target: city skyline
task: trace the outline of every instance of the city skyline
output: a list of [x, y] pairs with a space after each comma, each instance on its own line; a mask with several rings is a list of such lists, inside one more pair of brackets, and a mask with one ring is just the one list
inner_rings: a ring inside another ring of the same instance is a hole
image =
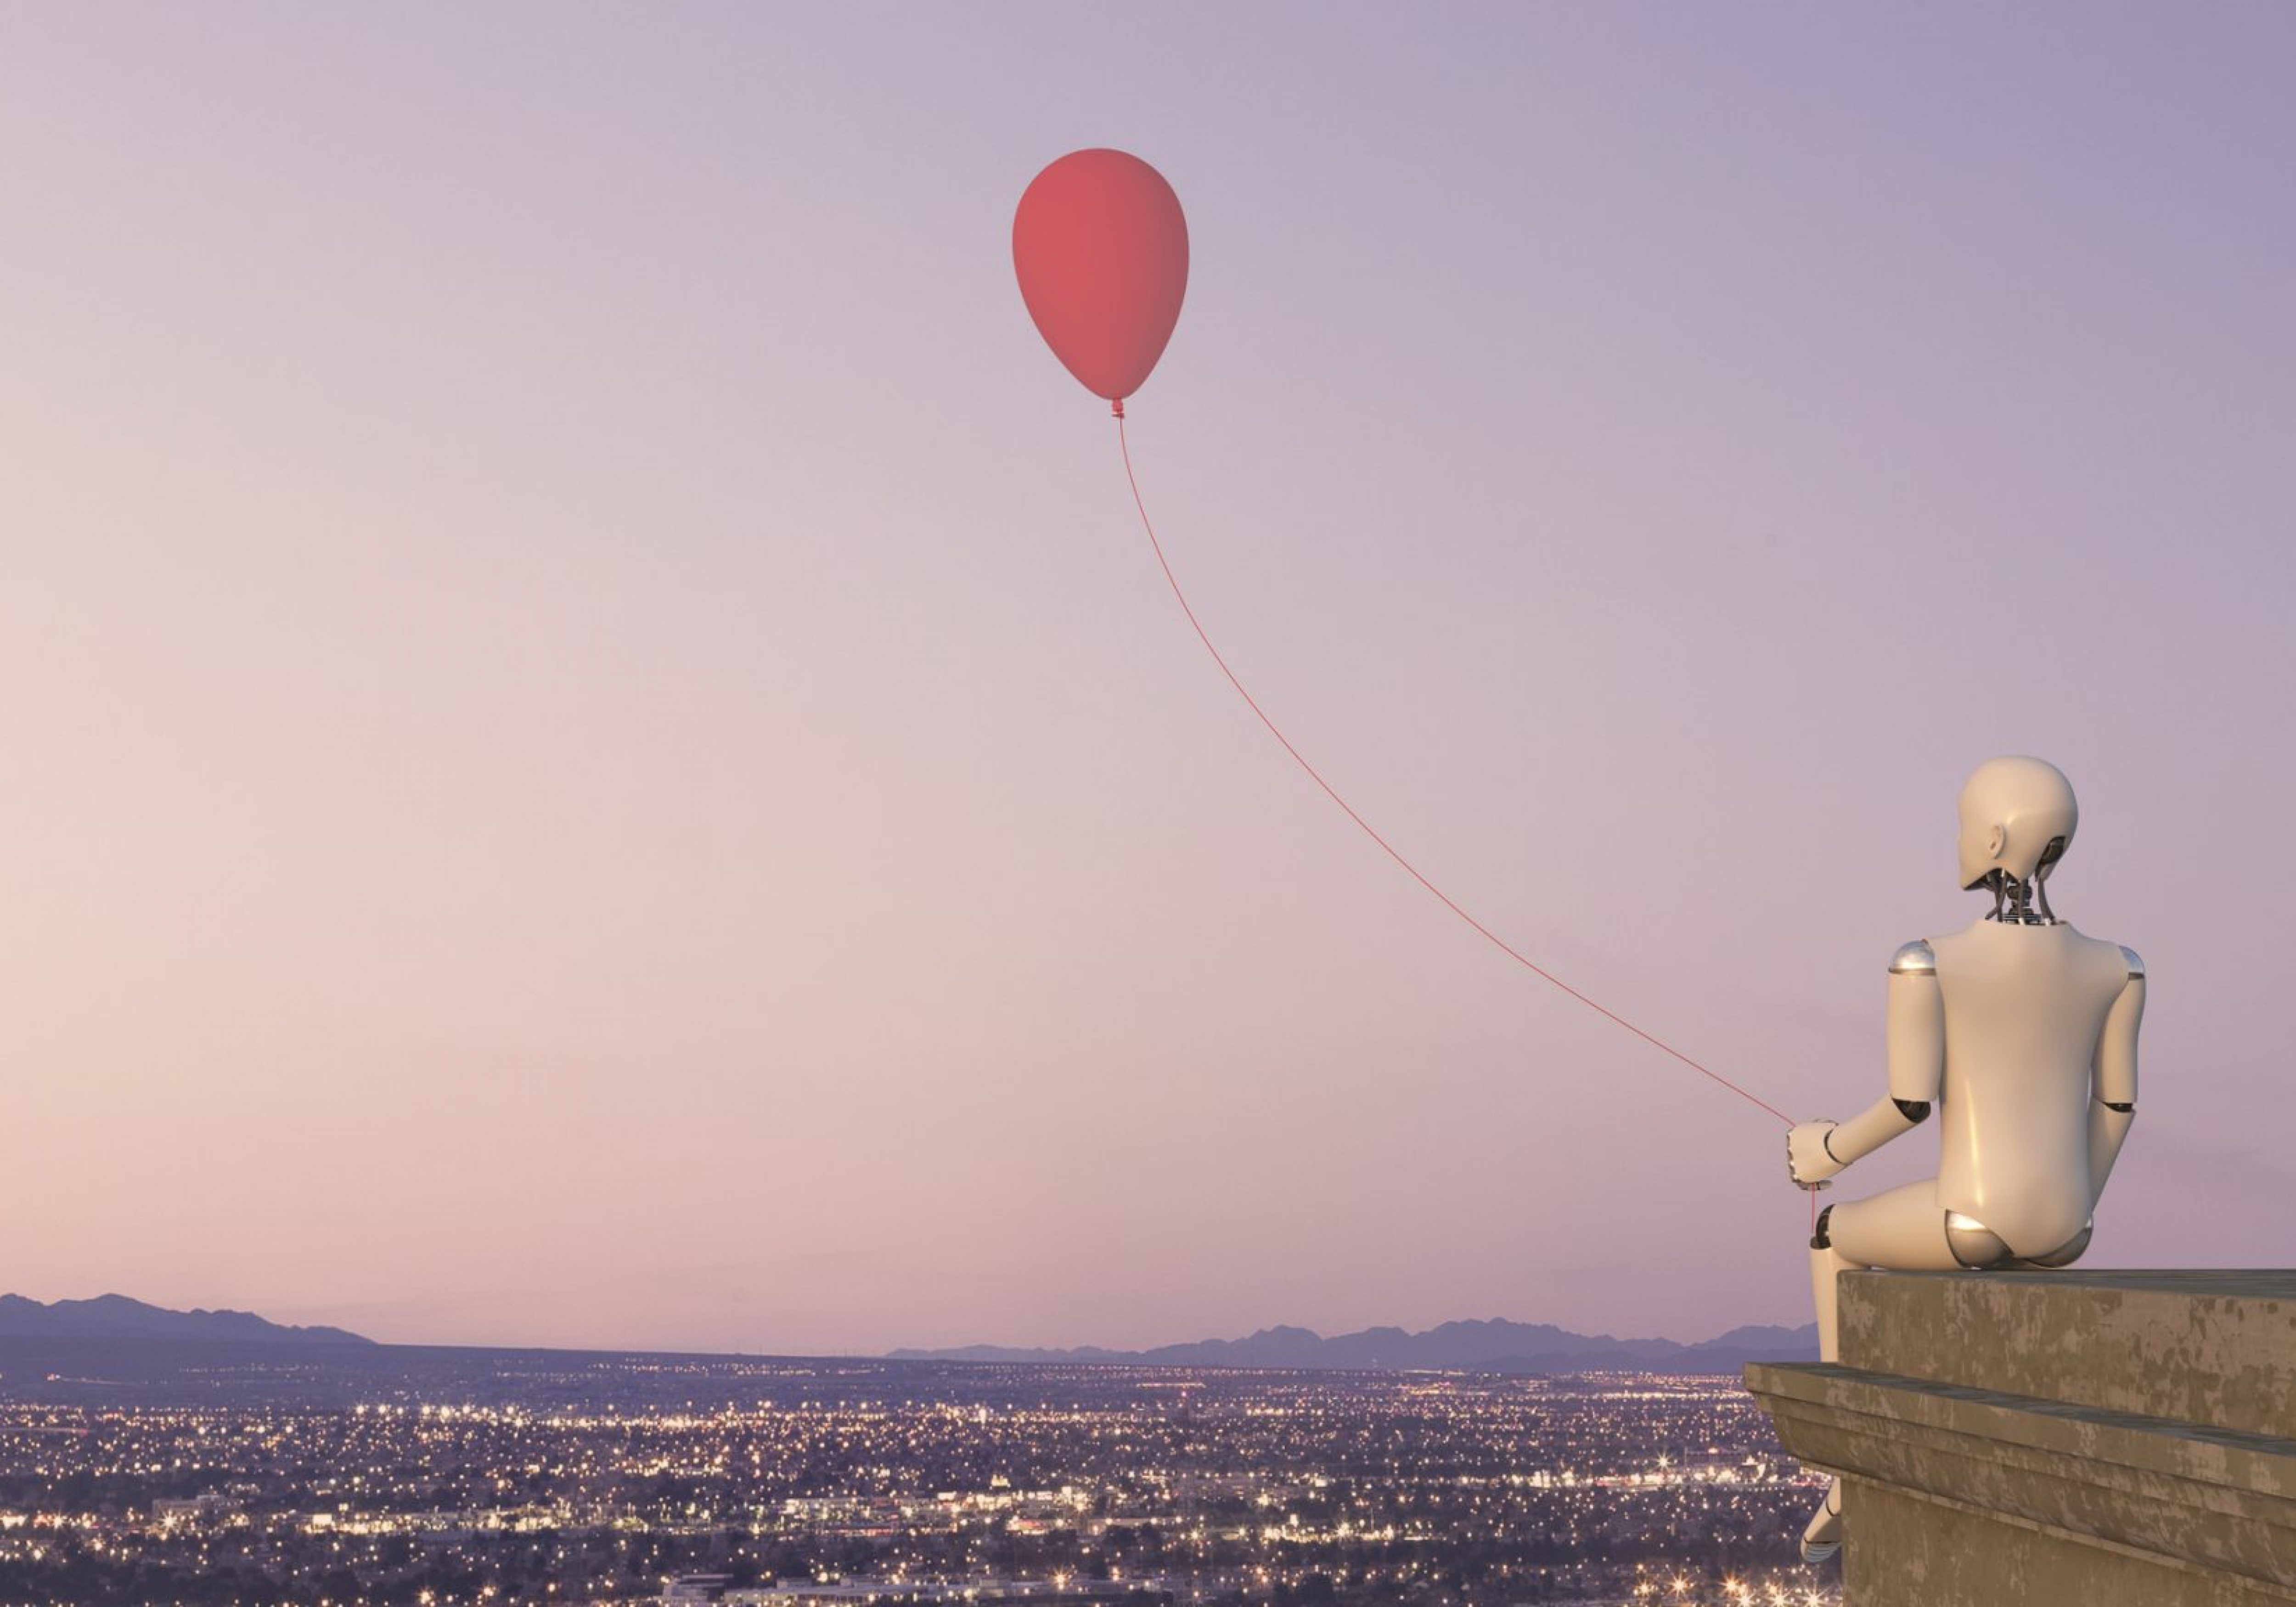
[[[2149, 963], [2144, 1110], [2097, 1221], [2096, 1265], [2291, 1265], [2287, 1167], [2254, 1137], [2293, 1117], [2274, 994], [2296, 964], [2289, 594], [2296, 204], [2273, 179], [2296, 125], [2281, 78], [2296, 15], [2269, 6], [2013, 12], [1309, 7], [907, 11], [816, 7], [389, 13], [252, 4], [226, 13], [19, 7], [0, 17], [0, 978], [15, 1159], [1, 1188], [12, 1288], [44, 1300], [119, 1291], [408, 1341], [816, 1356], [988, 1342], [1136, 1349], [1292, 1323], [1328, 1332], [1489, 1316], [1674, 1338], [1808, 1320], [1807, 1199], [1785, 1182], [1780, 1127], [1507, 964], [1372, 851], [1267, 742], [1189, 638], [1140, 536], [1109, 421], [1040, 345], [1011, 278], [1012, 209], [1046, 161], [1104, 143], [1154, 162], [1188, 208], [1193, 272], [1177, 334], [1128, 414], [1144, 495], [1210, 633], [1316, 765], [1431, 876], [1534, 959], [1797, 1118], [1848, 1115], [1881, 1094], [1882, 971], [1895, 947], [1980, 914], [1953, 885], [1953, 799], [1979, 760], [2039, 752], [2079, 790], [2082, 830], [2051, 890], [2062, 914]], [[1917, 1131], [1824, 1198], [1924, 1176], [1934, 1138]]]

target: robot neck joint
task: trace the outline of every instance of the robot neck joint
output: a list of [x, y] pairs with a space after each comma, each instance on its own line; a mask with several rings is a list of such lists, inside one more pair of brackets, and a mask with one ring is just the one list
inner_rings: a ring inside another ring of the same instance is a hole
[[2045, 846], [2031, 877], [2021, 878], [1997, 867], [1985, 878], [1995, 896], [1995, 907], [1988, 918], [2006, 923], [2038, 925], [2054, 925], [2059, 923], [2050, 906], [2045, 885], [2053, 868], [2063, 856], [2065, 838], [2056, 837]]
[[2054, 925], [2059, 923], [2048, 904], [2043, 875], [2023, 880], [1997, 869], [1988, 878], [1995, 898], [1995, 906], [1988, 918], [2005, 923], [2031, 925]]

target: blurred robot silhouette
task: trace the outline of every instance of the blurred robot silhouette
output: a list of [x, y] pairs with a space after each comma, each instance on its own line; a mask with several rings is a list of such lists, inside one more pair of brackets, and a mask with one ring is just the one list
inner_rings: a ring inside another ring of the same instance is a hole
[[[2070, 784], [2052, 764], [2013, 756], [1987, 761], [1968, 780], [1959, 804], [1959, 884], [1992, 894], [1993, 909], [1964, 931], [1901, 947], [1888, 971], [1886, 1095], [1851, 1120], [1798, 1123], [1788, 1135], [1788, 1168], [1797, 1185], [1816, 1190], [1845, 1168], [1941, 1111], [1939, 1176], [1820, 1212], [1810, 1246], [1821, 1361], [1838, 1361], [1836, 1275], [1846, 1267], [1930, 1270], [2062, 1267], [2077, 1260], [2090, 1242], [2093, 1211], [2135, 1117], [2139, 1029], [2145, 999], [2145, 967], [2133, 950], [2082, 935], [2051, 912], [2046, 882], [2073, 840], [2079, 811]], [[1836, 1477], [1801, 1540], [1807, 1561], [1830, 1558], [1841, 1546], [1841, 1480]]]

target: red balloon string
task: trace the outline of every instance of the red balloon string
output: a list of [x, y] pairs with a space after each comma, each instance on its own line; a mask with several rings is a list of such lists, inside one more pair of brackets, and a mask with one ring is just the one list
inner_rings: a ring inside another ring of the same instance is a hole
[[[1165, 578], [1194, 632], [1224, 676], [1267, 731], [1324, 793], [1397, 865], [1468, 926], [1522, 967], [1659, 1050], [1792, 1127], [1793, 1119], [1548, 972], [1500, 938], [1433, 883], [1357, 813], [1292, 744], [1231, 668], [1201, 625], [1179, 583], [1153, 529], [1139, 489], [1129, 455], [1124, 418], [1119, 402], [1115, 415], [1127, 477], [1145, 531]], [[1811, 1193], [1813, 1229], [1816, 1197]]]

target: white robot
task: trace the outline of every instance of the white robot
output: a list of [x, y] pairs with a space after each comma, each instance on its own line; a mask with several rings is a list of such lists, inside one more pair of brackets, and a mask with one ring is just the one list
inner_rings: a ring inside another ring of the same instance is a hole
[[[2029, 757], [1990, 759], [1965, 784], [1959, 805], [1959, 880], [1964, 890], [1989, 890], [1994, 909], [1962, 932], [1905, 945], [1891, 961], [1887, 987], [1887, 1095], [1851, 1120], [1800, 1122], [1788, 1135], [1788, 1170], [1796, 1183], [1810, 1190], [1941, 1110], [1939, 1176], [1824, 1210], [1810, 1244], [1821, 1361], [1837, 1361], [1836, 1277], [1846, 1267], [1930, 1270], [2062, 1267], [2079, 1259], [2091, 1238], [2093, 1211], [2135, 1118], [2138, 1035], [2145, 996], [2144, 964], [2132, 950], [2084, 936], [2052, 914], [2045, 884], [2074, 837], [2078, 808], [2069, 782], [2053, 765]], [[1823, 1562], [1841, 1547], [1841, 1480], [1836, 1477], [1801, 1540], [1805, 1560]]]

